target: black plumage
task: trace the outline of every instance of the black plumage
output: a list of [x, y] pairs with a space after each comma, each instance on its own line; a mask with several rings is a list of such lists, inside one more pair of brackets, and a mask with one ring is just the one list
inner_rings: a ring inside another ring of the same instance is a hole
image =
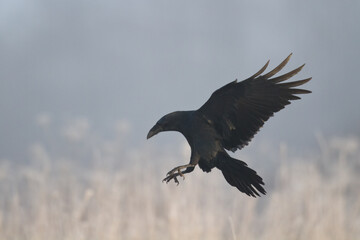
[[191, 147], [191, 156], [189, 164], [177, 167], [170, 171], [164, 181], [168, 182], [173, 179], [178, 184], [177, 177], [193, 171], [197, 163], [203, 171], [208, 172], [215, 167], [221, 170], [228, 183], [250, 196], [259, 196], [266, 193], [262, 185], [264, 185], [262, 178], [244, 162], [230, 157], [226, 150], [235, 151], [242, 148], [250, 142], [253, 137], [270, 117], [290, 103], [290, 101], [300, 99], [299, 94], [311, 93], [309, 90], [294, 88], [308, 82], [311, 78], [302, 80], [282, 83], [296, 74], [302, 69], [303, 65], [281, 76], [272, 78], [277, 73], [286, 65], [290, 58], [291, 53], [283, 62], [271, 71], [261, 76], [268, 65], [269, 61], [256, 73], [247, 79], [240, 82], [234, 81], [222, 87], [214, 92], [205, 104], [195, 111], [179, 111], [168, 114], [161, 118], [149, 132], [147, 139], [162, 131], [177, 131], [183, 134]]

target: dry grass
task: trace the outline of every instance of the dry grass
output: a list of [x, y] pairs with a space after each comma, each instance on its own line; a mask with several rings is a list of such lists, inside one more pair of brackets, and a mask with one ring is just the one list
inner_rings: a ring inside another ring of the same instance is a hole
[[[218, 170], [206, 175], [198, 169], [177, 187], [173, 184], [163, 184], [159, 181], [168, 168], [158, 170], [154, 167], [144, 167], [140, 159], [137, 164], [114, 170], [100, 167], [81, 170], [74, 164], [60, 165], [53, 162], [46, 152], [38, 151], [35, 158], [36, 162], [27, 166], [13, 166], [4, 160], [0, 168], [0, 239], [74, 239], [78, 240], [105, 239], [265, 239], [287, 240], [296, 239], [360, 239], [360, 186], [359, 182], [360, 152], [358, 139], [334, 139], [330, 141], [321, 140], [319, 153], [306, 160], [288, 158], [285, 147], [281, 149], [279, 168], [273, 175], [273, 187], [268, 189], [268, 194], [260, 199], [249, 198], [226, 184]], [[131, 154], [125, 159], [131, 162], [132, 158], [142, 159], [141, 155]], [[149, 151], [143, 150], [147, 162], [151, 159]]]

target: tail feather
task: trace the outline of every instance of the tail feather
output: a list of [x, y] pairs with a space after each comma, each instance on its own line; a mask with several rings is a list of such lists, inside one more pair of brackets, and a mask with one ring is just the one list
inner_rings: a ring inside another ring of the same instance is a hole
[[253, 197], [260, 196], [260, 192], [265, 195], [267, 193], [263, 187], [264, 183], [261, 177], [257, 175], [256, 171], [248, 167], [246, 163], [242, 161], [235, 159], [231, 157], [226, 153], [222, 153], [218, 158], [216, 167], [221, 170], [227, 182], [232, 186], [236, 187], [240, 191], [248, 195]]

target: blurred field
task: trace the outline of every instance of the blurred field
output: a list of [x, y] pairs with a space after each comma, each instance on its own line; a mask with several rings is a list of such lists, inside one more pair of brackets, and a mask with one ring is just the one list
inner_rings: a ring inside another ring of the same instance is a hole
[[[319, 149], [307, 157], [289, 156], [285, 146], [281, 146], [278, 156], [270, 156], [278, 160], [275, 170], [266, 173], [260, 172], [265, 178], [268, 194], [258, 199], [248, 197], [227, 185], [220, 172], [215, 170], [210, 174], [202, 173], [198, 168], [177, 186], [173, 184], [162, 184], [161, 180], [169, 169], [186, 161], [182, 156], [170, 160], [164, 155], [158, 160], [164, 164], [150, 163], [159, 156], [148, 148], [127, 155], [115, 153], [114, 159], [121, 156], [131, 163], [126, 166], [113, 167], [103, 166], [101, 160], [104, 154], [96, 154], [93, 166], [85, 169], [70, 161], [53, 161], [45, 149], [39, 145], [34, 147], [31, 164], [16, 166], [5, 160], [1, 161], [0, 172], [0, 239], [74, 239], [78, 240], [105, 239], [265, 239], [287, 240], [298, 239], [360, 239], [360, 144], [357, 138], [323, 140], [319, 138]], [[247, 160], [251, 166], [255, 166]]]

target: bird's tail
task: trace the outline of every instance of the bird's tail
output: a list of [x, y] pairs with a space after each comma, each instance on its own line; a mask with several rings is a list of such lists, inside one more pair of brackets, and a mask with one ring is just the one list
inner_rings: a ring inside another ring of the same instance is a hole
[[248, 167], [246, 163], [242, 161], [235, 159], [231, 157], [226, 153], [219, 153], [217, 158], [217, 162], [216, 167], [221, 170], [225, 178], [229, 184], [235, 187], [242, 192], [248, 195], [253, 197], [260, 196], [259, 192], [265, 195], [266, 193], [265, 189], [260, 185], [265, 185], [261, 177], [257, 175], [256, 171]]

